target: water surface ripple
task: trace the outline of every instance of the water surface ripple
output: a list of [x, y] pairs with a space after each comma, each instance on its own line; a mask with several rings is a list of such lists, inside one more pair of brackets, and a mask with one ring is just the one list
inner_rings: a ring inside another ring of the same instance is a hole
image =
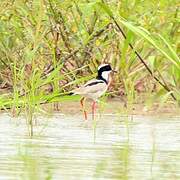
[[34, 130], [35, 135], [32, 139], [28, 135], [28, 131], [25, 119], [23, 117], [13, 118], [4, 113], [0, 115], [0, 179], [4, 180], [8, 179], [30, 179], [34, 180], [49, 179], [86, 179], [128, 179], [133, 180], [160, 179], [180, 179], [180, 117], [161, 117], [135, 116], [128, 116], [103, 115], [96, 117], [96, 123], [91, 120], [84, 121], [81, 116], [57, 114], [48, 118], [37, 116]]

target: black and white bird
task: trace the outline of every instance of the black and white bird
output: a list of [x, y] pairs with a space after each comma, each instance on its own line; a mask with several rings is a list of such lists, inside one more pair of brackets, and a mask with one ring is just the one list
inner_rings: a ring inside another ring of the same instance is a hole
[[98, 74], [96, 78], [89, 81], [80, 87], [73, 90], [72, 90], [71, 94], [77, 95], [81, 95], [82, 97], [80, 101], [84, 114], [86, 121], [87, 119], [87, 112], [85, 111], [84, 104], [86, 98], [91, 99], [93, 100], [92, 107], [92, 116], [94, 120], [94, 118], [96, 105], [96, 101], [97, 103], [99, 97], [103, 95], [107, 90], [110, 83], [110, 73], [113, 72], [117, 72], [114, 70], [112, 70], [111, 66], [108, 64], [103, 64], [98, 67]]

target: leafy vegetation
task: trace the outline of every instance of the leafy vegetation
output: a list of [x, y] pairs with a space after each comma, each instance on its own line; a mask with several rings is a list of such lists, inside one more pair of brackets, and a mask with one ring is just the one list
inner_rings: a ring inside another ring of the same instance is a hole
[[2, 0], [0, 6], [0, 97], [0, 108], [4, 109], [21, 107], [26, 109], [27, 113], [31, 114], [38, 108], [40, 104], [44, 103], [76, 98], [67, 96], [67, 93], [74, 87], [95, 76], [96, 70], [98, 65], [104, 62], [111, 63], [114, 68], [120, 72], [114, 78], [110, 91], [110, 96], [126, 96], [128, 104], [138, 100], [142, 93], [145, 94], [146, 101], [152, 101], [159, 100], [162, 104], [168, 100], [180, 101], [180, 61], [178, 51], [179, 43], [179, 9], [177, 0], [142, 1], [138, 0], [131, 1], [127, 0], [120, 1], [82, 0], [66, 1], [52, 0], [36, 0], [28, 1]]

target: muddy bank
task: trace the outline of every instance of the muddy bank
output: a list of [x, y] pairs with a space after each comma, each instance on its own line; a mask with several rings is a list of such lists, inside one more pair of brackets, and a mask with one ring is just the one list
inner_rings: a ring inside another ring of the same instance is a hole
[[[110, 99], [106, 101], [102, 102], [97, 105], [98, 109], [97, 108], [97, 113], [107, 114], [120, 114], [125, 115], [123, 114], [140, 115], [149, 115], [154, 116], [152, 115], [159, 116], [167, 115], [172, 116], [180, 116], [180, 108], [176, 105], [172, 103], [167, 103], [161, 107], [159, 103], [154, 103], [150, 106], [139, 103], [134, 104], [125, 106], [125, 105], [122, 101], [117, 98], [118, 99]], [[46, 110], [53, 111], [58, 111], [64, 114], [77, 114], [82, 112], [81, 104], [77, 101], [65, 101], [67, 102], [52, 103], [44, 106], [45, 111]], [[87, 100], [85, 106], [88, 113], [91, 113], [91, 101]]]

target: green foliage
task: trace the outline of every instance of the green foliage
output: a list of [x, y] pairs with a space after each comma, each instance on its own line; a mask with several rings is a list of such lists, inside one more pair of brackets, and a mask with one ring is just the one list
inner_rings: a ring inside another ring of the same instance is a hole
[[[178, 0], [162, 1], [164, 0], [156, 1], [105, 1], [95, 0], [87, 1], [83, 0], [65, 1], [51, 0], [13, 1], [2, 0], [0, 6], [0, 84], [8, 84], [11, 90], [10, 92], [1, 93], [0, 98], [0, 108], [12, 108], [25, 107], [30, 114], [39, 108], [40, 104], [52, 101], [67, 100], [63, 96], [78, 84], [83, 82], [94, 76], [98, 65], [103, 62], [108, 62], [120, 72], [115, 78], [116, 84], [113, 85], [114, 94], [120, 95], [119, 90], [123, 89], [124, 93], [127, 97], [128, 101], [133, 102], [137, 97], [139, 92], [137, 89], [139, 83], [146, 87], [142, 91], [146, 91], [152, 97], [158, 97], [160, 102], [166, 102], [170, 97], [172, 92], [177, 100], [180, 101], [180, 61], [178, 53], [179, 41], [178, 31], [179, 23]], [[133, 50], [129, 46], [130, 42], [136, 51], [140, 53], [143, 58], [152, 71], [154, 76], [158, 77], [170, 90], [170, 92], [162, 91], [162, 87], [156, 82], [139, 60]], [[123, 38], [116, 26], [114, 20], [120, 25], [126, 35], [126, 39]], [[152, 89], [155, 83], [157, 89]]]

